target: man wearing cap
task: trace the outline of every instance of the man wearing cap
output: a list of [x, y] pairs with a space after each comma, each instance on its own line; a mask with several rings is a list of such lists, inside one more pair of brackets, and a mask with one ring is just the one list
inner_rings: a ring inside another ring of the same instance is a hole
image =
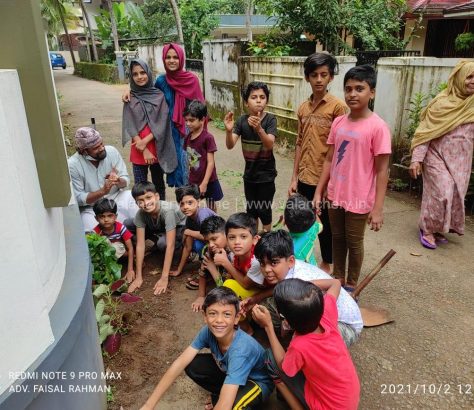
[[77, 152], [68, 159], [68, 165], [75, 197], [79, 206], [85, 231], [92, 231], [97, 224], [92, 207], [96, 201], [104, 197], [112, 199], [116, 202], [118, 209], [117, 219], [121, 222], [128, 218], [134, 218], [138, 208], [129, 190], [125, 190], [129, 182], [126, 166], [119, 152], [113, 146], [104, 146], [101, 135], [94, 128], [82, 127], [75, 132], [75, 144]]

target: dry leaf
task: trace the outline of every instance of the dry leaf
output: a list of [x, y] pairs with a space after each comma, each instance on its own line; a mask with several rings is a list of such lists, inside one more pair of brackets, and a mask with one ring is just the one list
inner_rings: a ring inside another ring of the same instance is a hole
[[418, 256], [416, 257], [421, 256], [422, 256], [422, 254], [414, 252], [410, 252], [410, 255], [414, 256]]

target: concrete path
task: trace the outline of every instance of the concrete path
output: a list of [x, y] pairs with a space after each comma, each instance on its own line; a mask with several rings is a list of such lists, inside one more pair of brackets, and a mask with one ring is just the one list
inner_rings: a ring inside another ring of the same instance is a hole
[[[351, 350], [361, 381], [361, 409], [391, 409], [396, 408], [429, 409], [474, 409], [474, 302], [471, 293], [474, 288], [474, 232], [472, 223], [468, 225], [464, 237], [449, 235], [450, 243], [434, 251], [425, 249], [418, 243], [417, 232], [418, 205], [410, 197], [388, 195], [385, 204], [385, 224], [381, 232], [375, 234], [367, 229], [363, 276], [392, 248], [398, 253], [362, 294], [360, 305], [372, 305], [387, 309], [391, 312], [395, 323], [388, 325], [364, 330], [361, 339]], [[90, 124], [90, 118], [95, 116], [98, 129], [109, 143], [121, 149], [120, 139], [122, 106], [120, 96], [124, 86], [111, 85], [80, 79], [63, 70], [53, 72], [61, 100], [63, 119], [69, 126], [71, 136], [77, 127]], [[243, 160], [239, 146], [231, 151], [226, 150], [224, 132], [210, 127], [217, 140], [219, 151], [216, 156], [217, 168], [224, 187], [226, 207], [219, 212], [224, 216], [243, 209], [243, 189], [240, 176], [243, 169]], [[282, 213], [278, 210], [284, 202], [293, 164], [290, 157], [277, 155], [278, 180], [275, 215]], [[183, 310], [189, 309], [189, 296], [183, 299]], [[193, 399], [189, 397], [189, 407], [200, 408]], [[189, 329], [181, 329], [184, 338], [189, 339]], [[121, 151], [128, 163], [128, 147]], [[169, 189], [168, 197], [171, 201], [175, 196]]]

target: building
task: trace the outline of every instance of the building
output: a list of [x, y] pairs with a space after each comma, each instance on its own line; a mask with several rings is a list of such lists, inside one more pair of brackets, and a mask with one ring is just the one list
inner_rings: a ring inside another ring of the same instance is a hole
[[474, 46], [470, 51], [460, 52], [456, 51], [454, 46], [456, 37], [460, 34], [468, 32], [474, 32], [474, 1], [464, 0], [409, 0], [408, 3], [409, 10], [405, 17], [406, 18], [405, 39], [411, 38], [406, 49], [411, 50], [419, 50], [422, 56], [445, 57], [474, 57]]

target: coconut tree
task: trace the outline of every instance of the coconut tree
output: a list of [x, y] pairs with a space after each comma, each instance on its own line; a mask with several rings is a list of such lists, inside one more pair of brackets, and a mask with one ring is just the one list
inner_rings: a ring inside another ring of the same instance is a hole
[[174, 17], [175, 17], [177, 30], [178, 34], [178, 37], [181, 44], [184, 44], [184, 38], [183, 34], [182, 27], [181, 19], [178, 6], [176, 0], [169, 0], [169, 2], [172, 8]]
[[89, 37], [91, 38], [93, 55], [93, 60], [97, 62], [98, 60], [98, 55], [96, 46], [95, 37], [93, 31], [91, 27], [89, 16], [84, 5], [83, 0], [79, 0], [80, 5], [83, 15], [84, 18], [86, 22], [88, 33], [89, 31]]
[[73, 12], [72, 6], [69, 0], [41, 0], [41, 11], [43, 19], [45, 20], [48, 26], [48, 31], [52, 37], [56, 38], [60, 33], [62, 28], [65, 34], [74, 66], [76, 62], [72, 47], [72, 45], [68, 30], [68, 26], [77, 24], [77, 17]]

